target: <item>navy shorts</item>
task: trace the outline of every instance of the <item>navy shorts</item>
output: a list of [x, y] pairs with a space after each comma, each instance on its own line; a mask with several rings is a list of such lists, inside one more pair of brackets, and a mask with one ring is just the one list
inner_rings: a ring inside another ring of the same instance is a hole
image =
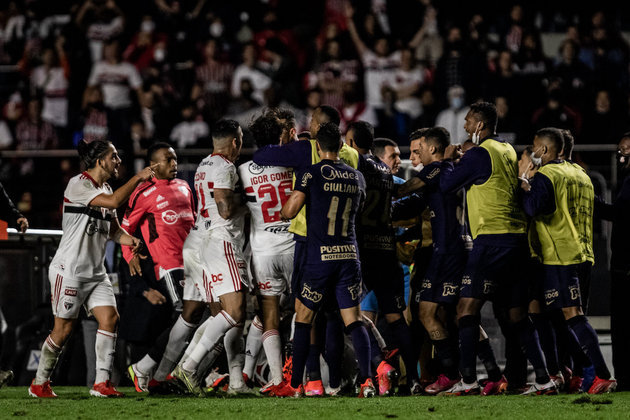
[[361, 266], [359, 261], [352, 260], [350, 261], [341, 261], [312, 264], [307, 264], [303, 268], [299, 286], [296, 290], [296, 297], [306, 306], [313, 311], [317, 311], [325, 301], [332, 300], [335, 296], [339, 309], [344, 309], [359, 305], [363, 295], [361, 275]]
[[363, 251], [361, 254], [361, 265], [363, 282], [368, 291], [373, 291], [381, 313], [385, 314], [392, 313], [398, 313], [404, 311], [406, 307], [404, 296], [405, 294], [404, 273], [402, 267], [395, 254], [381, 253], [371, 253]]
[[459, 293], [460, 285], [466, 262], [466, 254], [463, 252], [454, 254], [434, 254], [428, 267], [419, 292], [419, 300], [443, 304], [455, 304], [459, 297]]
[[581, 307], [581, 297], [578, 273], [579, 265], [575, 264], [566, 266], [544, 265], [544, 300], [546, 308], [551, 309], [558, 309], [572, 307]]
[[529, 278], [529, 300], [531, 301], [535, 300], [540, 302], [544, 302], [544, 267], [540, 261], [534, 258], [530, 258], [528, 262], [527, 271]]
[[460, 298], [474, 298], [484, 300], [492, 300], [510, 308], [522, 306], [526, 307], [529, 301], [529, 295], [526, 265], [530, 257], [529, 251], [526, 246], [508, 247], [498, 247], [479, 244], [475, 244], [470, 252], [460, 287]]
[[291, 290], [294, 297], [297, 297], [297, 292], [302, 274], [302, 272], [306, 264], [307, 254], [307, 243], [305, 239], [303, 240], [295, 240], [294, 252], [293, 271], [291, 281]]

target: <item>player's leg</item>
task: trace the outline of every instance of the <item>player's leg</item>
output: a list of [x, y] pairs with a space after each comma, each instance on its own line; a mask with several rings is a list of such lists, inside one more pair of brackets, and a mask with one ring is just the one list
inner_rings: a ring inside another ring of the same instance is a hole
[[528, 314], [538, 334], [541, 347], [544, 354], [547, 367], [550, 376], [556, 383], [559, 389], [564, 385], [564, 380], [561, 374], [561, 369], [559, 364], [556, 337], [556, 335], [548, 313], [544, 313], [540, 300], [535, 299], [529, 302]]
[[437, 381], [425, 388], [425, 392], [429, 394], [436, 394], [452, 387], [458, 382], [460, 378], [457, 363], [457, 356], [458, 358], [456, 343], [454, 343], [442, 321], [437, 316], [437, 312], [439, 307], [438, 303], [425, 300], [421, 300], [419, 307], [419, 318], [428, 333], [436, 351], [436, 355], [442, 367], [442, 372]]
[[484, 329], [480, 325], [479, 334], [479, 340], [477, 350], [479, 359], [482, 361], [488, 375], [487, 381], [481, 392], [482, 395], [495, 395], [505, 393], [508, 384], [506, 379], [502, 374], [501, 370], [497, 363], [495, 355], [490, 342], [489, 338]]
[[243, 392], [248, 390], [243, 379], [244, 352], [243, 327], [246, 307], [245, 294], [242, 290], [226, 294], [220, 296], [220, 300], [225, 312], [237, 323], [225, 332], [224, 344], [228, 362], [230, 377], [230, 389], [234, 392]]
[[327, 395], [337, 395], [341, 389], [343, 355], [344, 349], [344, 325], [338, 310], [334, 310], [329, 307], [324, 313], [326, 320], [326, 332], [324, 354], [324, 358], [328, 366], [329, 376], [329, 383], [325, 390]]
[[263, 329], [263, 323], [259, 316], [255, 315], [248, 332], [245, 347], [245, 360], [243, 368], [243, 378], [246, 383], [253, 379], [254, 371], [262, 345]]
[[282, 345], [279, 330], [280, 319], [279, 308], [279, 296], [272, 296], [262, 295], [260, 300], [263, 316], [263, 329], [262, 342], [269, 365], [271, 376], [270, 384], [277, 385], [282, 381]]

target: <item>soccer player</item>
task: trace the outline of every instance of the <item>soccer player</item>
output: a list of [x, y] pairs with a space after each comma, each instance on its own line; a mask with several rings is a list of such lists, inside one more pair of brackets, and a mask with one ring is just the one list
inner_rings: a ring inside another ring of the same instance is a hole
[[[320, 161], [316, 140], [312, 139], [308, 141], [299, 141], [280, 146], [276, 145], [268, 145], [254, 152], [253, 161], [260, 166], [280, 166], [292, 168], [295, 174]], [[293, 233], [295, 242], [293, 272], [291, 283], [291, 291], [295, 293], [301, 270], [305, 263], [306, 253], [305, 243], [307, 234], [306, 221], [306, 205], [291, 222], [289, 231]], [[330, 351], [331, 357], [327, 357], [329, 365], [341, 360], [340, 354], [343, 349], [343, 344], [336, 341], [344, 338], [339, 330], [339, 318], [330, 311], [326, 311], [327, 327], [326, 354]], [[310, 124], [310, 133], [315, 137], [321, 125], [329, 122], [339, 126], [340, 116], [336, 109], [325, 104], [315, 109]], [[305, 390], [307, 395], [321, 395], [325, 392], [319, 374], [319, 353], [314, 351], [309, 358], [310, 362], [309, 374], [314, 373]], [[356, 168], [358, 164], [358, 153], [344, 142], [339, 151], [340, 159], [350, 166]], [[340, 369], [332, 368], [328, 393], [338, 393], [341, 376], [336, 374]], [[284, 366], [290, 366], [292, 360], [288, 357]]]
[[[261, 393], [265, 393], [274, 385], [278, 385], [282, 380], [282, 365], [281, 340], [278, 330], [280, 321], [279, 304], [281, 295], [289, 293], [293, 267], [293, 253], [295, 244], [289, 230], [289, 222], [280, 219], [280, 210], [291, 195], [293, 172], [290, 168], [275, 166], [259, 166], [251, 160], [239, 166], [239, 173], [247, 198], [247, 203], [251, 216], [250, 242], [252, 253], [252, 266], [255, 277], [262, 310], [262, 342], [269, 365], [272, 380], [261, 388]], [[260, 116], [249, 128], [259, 149], [270, 144], [278, 145], [286, 129], [272, 116]], [[254, 363], [246, 363], [245, 374], [252, 377]]]
[[186, 360], [178, 364], [172, 374], [186, 385], [190, 392], [201, 394], [199, 386], [200, 378], [195, 374], [202, 360], [219, 342], [225, 335], [225, 346], [230, 372], [228, 393], [250, 392], [242, 377], [243, 359], [243, 324], [245, 316], [245, 289], [250, 288], [246, 261], [243, 255], [245, 214], [247, 209], [241, 204], [237, 189], [239, 178], [234, 164], [240, 153], [243, 134], [239, 124], [232, 120], [220, 120], [214, 127], [212, 136], [214, 149], [213, 154], [201, 162], [196, 177], [195, 185], [201, 204], [201, 213], [209, 219], [207, 234], [199, 251], [204, 270], [209, 277], [207, 281], [211, 299], [220, 302], [222, 310], [208, 323], [202, 336]]
[[[402, 268], [397, 259], [394, 229], [392, 225], [392, 198], [394, 190], [394, 181], [390, 168], [370, 152], [373, 146], [373, 128], [369, 123], [362, 121], [350, 123], [346, 136], [346, 142], [359, 152], [359, 164], [358, 169], [364, 177], [366, 184], [366, 205], [359, 213], [357, 224], [357, 240], [361, 262], [362, 277], [367, 289], [374, 292], [380, 310], [384, 315], [407, 368], [410, 387], [412, 394], [421, 392], [416, 366], [417, 360], [414, 355], [409, 328], [403, 314], [406, 307], [404, 296], [404, 276]], [[394, 368], [382, 358], [380, 349], [372, 348], [372, 358], [375, 363], [378, 377], [379, 395], [386, 395], [390, 393], [396, 373]], [[370, 347], [378, 347], [373, 340]]]
[[[460, 347], [460, 371], [463, 380], [445, 392], [455, 395], [466, 395], [480, 392], [476, 371], [477, 343], [479, 339], [480, 312], [485, 301], [491, 297], [508, 309], [511, 324], [536, 373], [536, 381], [526, 393], [557, 393], [555, 383], [549, 378], [536, 332], [527, 314], [528, 295], [527, 290], [527, 281], [521, 268], [528, 258], [525, 215], [519, 206], [517, 198], [517, 160], [513, 146], [496, 138], [497, 113], [494, 105], [486, 102], [479, 102], [472, 105], [465, 118], [465, 128], [471, 140], [479, 145], [467, 151], [457, 164], [444, 167], [440, 179], [440, 189], [445, 193], [454, 192], [461, 188], [466, 188], [468, 216], [473, 244], [462, 279], [457, 312]], [[453, 158], [457, 148], [450, 145], [445, 154], [446, 158]]]
[[[176, 320], [170, 329], [165, 329], [158, 337], [149, 352], [138, 362], [128, 367], [128, 372], [138, 392], [148, 392], [150, 379], [154, 379], [152, 388], [164, 381], [175, 365], [184, 349], [185, 344], [196, 328], [203, 313], [203, 303], [190, 300], [183, 301], [184, 268], [182, 250], [184, 242], [195, 221], [194, 197], [187, 182], [177, 178], [177, 156], [174, 150], [168, 143], [158, 142], [151, 145], [147, 151], [147, 158], [151, 164], [156, 166], [154, 179], [139, 185], [131, 196], [122, 226], [131, 232], [141, 231], [154, 264], [155, 275], [162, 292], [151, 288], [147, 285], [143, 295], [148, 299], [156, 298], [160, 304], [168, 302], [173, 308]], [[123, 249], [123, 256], [128, 261], [131, 274], [141, 276], [139, 257], [127, 249]]]
[[302, 379], [309, 348], [312, 320], [330, 290], [334, 292], [347, 332], [351, 335], [360, 369], [359, 381], [361, 385], [359, 397], [372, 397], [375, 392], [371, 377], [370, 356], [370, 344], [366, 329], [361, 320], [359, 304], [361, 293], [361, 271], [355, 233], [355, 217], [365, 197], [365, 182], [361, 174], [339, 160], [339, 151], [342, 144], [338, 127], [333, 123], [326, 123], [321, 126], [316, 136], [321, 162], [299, 173], [292, 195], [283, 207], [281, 215], [285, 219], [294, 218], [306, 203], [308, 211], [307, 220], [306, 257], [303, 271], [296, 289], [296, 317], [293, 350], [293, 370], [290, 382], [284, 381], [273, 389], [273, 395], [285, 397], [295, 397], [303, 395]]
[[113, 290], [104, 263], [106, 242], [109, 238], [124, 246], [132, 247], [132, 252], [137, 253], [141, 246], [141, 240], [130, 235], [119, 225], [115, 210], [125, 202], [138, 184], [149, 179], [154, 175], [151, 167], [147, 167], [114, 192], [106, 182], [111, 178], [116, 178], [121, 161], [115, 148], [110, 142], [97, 140], [90, 143], [83, 141], [78, 145], [79, 157], [87, 170], [70, 179], [64, 193], [64, 201], [62, 227], [64, 233], [49, 268], [49, 277], [52, 293], [51, 303], [55, 319], [53, 329], [43, 345], [36, 375], [29, 388], [29, 395], [40, 398], [53, 398], [57, 396], [52, 390], [50, 378], [63, 347], [73, 328], [82, 305], [99, 323], [95, 344], [96, 360], [96, 380], [89, 394], [98, 397], [119, 397], [124, 396], [110, 383], [110, 374], [114, 355], [118, 314]]
[[524, 166], [518, 170], [532, 180], [521, 179], [521, 187], [524, 191], [522, 198], [523, 206], [527, 214], [533, 218], [532, 228], [536, 235], [530, 235], [531, 249], [542, 261], [544, 269], [544, 291], [545, 307], [552, 309], [561, 309], [568, 324], [595, 368], [596, 378], [588, 391], [591, 395], [613, 391], [617, 384], [609, 372], [599, 346], [597, 335], [590, 325], [582, 310], [578, 274], [578, 265], [585, 262], [592, 253], [592, 226], [594, 191], [590, 179], [582, 177], [578, 172], [583, 170], [558, 157], [564, 148], [563, 134], [559, 129], [546, 128], [537, 131], [533, 144], [532, 162], [540, 168], [534, 171]]

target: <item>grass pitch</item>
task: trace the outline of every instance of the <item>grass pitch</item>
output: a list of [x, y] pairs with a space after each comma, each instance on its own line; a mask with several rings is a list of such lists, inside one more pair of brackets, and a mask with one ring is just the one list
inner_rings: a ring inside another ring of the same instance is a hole
[[203, 398], [176, 396], [165, 396], [151, 397], [137, 394], [133, 388], [119, 388], [128, 395], [122, 399], [102, 399], [90, 397], [86, 387], [54, 387], [59, 398], [52, 400], [39, 400], [28, 396], [26, 387], [7, 387], [0, 390], [0, 418], [77, 419], [134, 419], [139, 418], [168, 419], [212, 418], [230, 420], [234, 419], [295, 420], [320, 419], [432, 418], [483, 419], [494, 418], [525, 419], [540, 418], [563, 419], [612, 418], [630, 418], [630, 391], [598, 396], [577, 395], [542, 396], [444, 397], [397, 397], [362, 399], [346, 397], [324, 398], [279, 399], [253, 396], [249, 397], [213, 397]]

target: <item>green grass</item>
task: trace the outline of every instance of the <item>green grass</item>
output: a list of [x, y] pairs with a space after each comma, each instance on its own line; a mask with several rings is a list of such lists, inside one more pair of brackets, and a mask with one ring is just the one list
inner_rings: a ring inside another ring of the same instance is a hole
[[132, 388], [121, 388], [128, 396], [122, 399], [101, 399], [89, 397], [87, 387], [54, 387], [59, 398], [52, 400], [39, 400], [28, 396], [26, 387], [7, 387], [0, 390], [0, 419], [21, 417], [44, 419], [57, 419], [61, 418], [105, 420], [115, 418], [185, 419], [196, 418], [230, 420], [234, 419], [299, 420], [345, 418], [369, 419], [374, 418], [434, 418], [479, 419], [498, 418], [521, 419], [544, 418], [558, 419], [567, 418], [583, 419], [590, 418], [630, 418], [630, 392], [617, 393], [599, 396], [577, 395], [544, 396], [444, 397], [400, 397], [378, 398], [364, 400], [346, 397], [311, 399], [282, 399], [258, 397], [212, 397], [204, 398], [171, 396], [163, 397], [152, 397], [136, 394]]

